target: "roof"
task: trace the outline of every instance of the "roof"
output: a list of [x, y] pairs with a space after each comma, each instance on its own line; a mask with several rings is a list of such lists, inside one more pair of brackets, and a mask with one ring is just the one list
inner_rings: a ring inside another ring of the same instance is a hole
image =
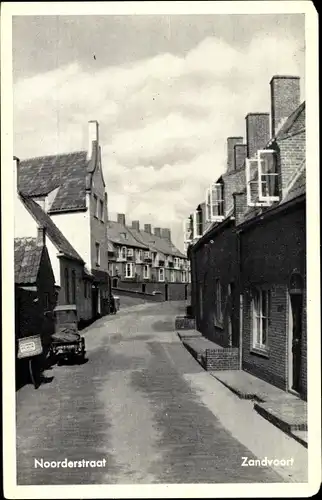
[[28, 210], [35, 219], [40, 226], [44, 227], [49, 238], [59, 251], [63, 253], [67, 257], [81, 261], [83, 263], [84, 261], [78, 253], [73, 247], [62, 233], [55, 224], [51, 218], [33, 199], [20, 195], [22, 201]]
[[51, 207], [48, 213], [80, 209], [86, 209], [86, 194], [85, 190], [86, 176], [89, 164], [86, 151], [77, 151], [79, 152], [38, 157], [20, 161], [19, 166], [19, 191], [26, 196], [30, 196], [34, 197], [47, 195], [55, 189], [59, 188]]
[[15, 279], [15, 284], [35, 284], [37, 280], [43, 250], [43, 246], [37, 244], [36, 238], [14, 238], [14, 257]]
[[291, 134], [295, 134], [305, 129], [305, 113], [306, 105], [305, 107], [305, 101], [299, 106], [294, 111], [291, 115], [290, 115], [277, 133], [274, 139], [281, 140], [287, 137]]
[[128, 230], [132, 233], [134, 237], [147, 247], [157, 252], [164, 253], [162, 254], [176, 256], [182, 258], [187, 258], [182, 252], [177, 249], [169, 239], [160, 237], [148, 232], [134, 229], [129, 227]]
[[298, 176], [294, 179], [293, 183], [290, 184], [287, 192], [281, 203], [286, 203], [296, 198], [305, 194], [306, 192], [306, 173], [305, 169], [304, 169], [299, 172]]
[[138, 239], [137, 240], [130, 231], [128, 227], [115, 221], [107, 221], [107, 239], [113, 243], [119, 244], [121, 245], [134, 247], [148, 250], [147, 246]]

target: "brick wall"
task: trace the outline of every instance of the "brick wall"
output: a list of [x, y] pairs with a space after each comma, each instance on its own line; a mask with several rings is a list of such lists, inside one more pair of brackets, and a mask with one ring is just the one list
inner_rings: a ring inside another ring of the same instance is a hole
[[225, 370], [239, 370], [239, 348], [226, 348], [224, 349], [207, 349], [205, 357], [205, 368], [210, 371], [212, 370], [216, 371]]
[[[305, 273], [305, 208], [303, 204], [287, 212], [281, 213], [270, 219], [259, 223], [251, 229], [241, 234], [241, 267], [242, 271], [241, 280], [244, 288], [243, 331], [242, 363], [245, 370], [285, 390], [289, 387], [289, 373], [290, 339], [288, 290], [292, 272], [297, 271], [304, 277]], [[264, 287], [271, 289], [271, 307], [268, 342], [269, 351], [266, 357], [254, 352], [252, 344], [251, 286]], [[302, 365], [301, 369], [302, 395], [306, 396], [306, 308], [304, 304], [302, 346]]]
[[224, 195], [225, 213], [227, 213], [234, 205], [233, 193], [243, 191], [241, 190], [245, 189], [246, 184], [245, 169], [243, 168], [230, 173], [228, 173], [223, 175], [224, 187]]
[[300, 166], [305, 159], [306, 152], [305, 141], [305, 134], [306, 136], [305, 130], [283, 140], [278, 141], [281, 169], [281, 186], [283, 191], [287, 188], [290, 182], [294, 175], [299, 169]]
[[245, 160], [247, 156], [247, 145], [245, 144], [239, 144], [234, 146], [235, 167], [235, 170], [238, 170], [244, 167]]
[[272, 135], [275, 135], [276, 131], [283, 120], [289, 116], [298, 106], [300, 103], [300, 81], [299, 77], [274, 76], [270, 82], [271, 94], [271, 107], [272, 129]]
[[268, 113], [249, 113], [246, 117], [246, 125], [247, 147], [247, 158], [253, 158], [256, 154], [258, 150], [264, 148], [268, 142], [270, 138], [270, 122]]

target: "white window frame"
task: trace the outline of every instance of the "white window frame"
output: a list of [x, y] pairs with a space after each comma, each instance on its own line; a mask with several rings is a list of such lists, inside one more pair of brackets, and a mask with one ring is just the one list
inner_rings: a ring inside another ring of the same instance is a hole
[[[206, 191], [206, 222], [221, 222], [224, 218], [224, 202], [223, 189], [224, 187], [222, 182], [215, 182], [208, 187]], [[219, 215], [214, 215], [213, 210], [214, 206], [219, 206], [219, 203], [222, 203], [223, 213]], [[217, 195], [217, 187], [220, 187], [221, 197], [220, 200]]]
[[[270, 318], [271, 298], [271, 294], [270, 290], [264, 289], [259, 289], [255, 288], [253, 291], [251, 303], [252, 319], [252, 347], [255, 349], [264, 350], [264, 351], [268, 349], [269, 328]], [[266, 309], [267, 310], [263, 311], [263, 294], [266, 294]], [[263, 340], [264, 334], [264, 330], [263, 325], [265, 325], [266, 332], [265, 333], [266, 335], [265, 344]]]
[[[158, 281], [163, 282], [165, 281], [165, 271], [163, 267], [160, 267], [158, 270]], [[163, 274], [161, 279], [161, 273]]]
[[127, 251], [127, 257], [132, 257], [134, 256], [134, 252], [133, 248], [128, 248]]
[[[262, 155], [272, 155], [274, 156], [274, 160], [276, 163], [276, 152], [277, 151], [268, 149], [266, 150], [258, 150], [257, 154], [258, 168], [258, 187], [259, 201], [264, 202], [268, 202], [279, 201], [279, 197], [278, 195], [274, 196], [265, 196], [262, 191], [262, 164], [263, 160], [262, 159]], [[276, 179], [277, 185], [279, 180], [279, 176], [277, 172], [276, 171], [273, 173], [269, 173], [264, 175], [271, 176], [275, 176], [277, 180]]]
[[[202, 231], [201, 229], [201, 233], [197, 232], [197, 226], [198, 228], [197, 220], [197, 216], [200, 212], [203, 217], [203, 215], [202, 210], [195, 210], [193, 214], [193, 238], [199, 238], [203, 235]], [[204, 221], [202, 221], [202, 226], [204, 226]]]
[[144, 254], [144, 258], [151, 258], [150, 251], [145, 251]]
[[144, 265], [143, 274], [143, 278], [145, 279], [149, 279], [150, 277], [150, 269], [149, 265]]
[[[131, 262], [127, 263], [126, 262], [125, 269], [125, 278], [133, 278], [134, 276], [134, 264]], [[130, 273], [128, 273], [128, 269], [130, 269]]]

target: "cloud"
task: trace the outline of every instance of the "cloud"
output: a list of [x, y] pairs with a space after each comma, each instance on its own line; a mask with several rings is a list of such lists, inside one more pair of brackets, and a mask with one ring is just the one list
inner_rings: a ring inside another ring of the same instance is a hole
[[14, 122], [15, 154], [21, 158], [87, 148], [87, 120], [96, 119], [100, 122], [100, 136], [102, 147], [104, 173], [109, 197], [109, 213], [125, 212], [128, 219], [137, 219], [160, 226], [172, 227], [175, 242], [182, 248], [182, 221], [204, 197], [206, 186], [226, 169], [226, 137], [233, 135], [244, 135], [244, 116], [251, 111], [269, 111], [269, 81], [273, 74], [299, 74], [303, 77], [303, 56], [299, 42], [286, 34], [284, 39], [276, 39], [270, 34], [254, 38], [247, 48], [239, 50], [214, 37], [208, 37], [183, 57], [167, 53], [121, 66], [107, 67], [92, 73], [84, 71], [80, 61], [49, 72], [18, 81], [14, 88]]

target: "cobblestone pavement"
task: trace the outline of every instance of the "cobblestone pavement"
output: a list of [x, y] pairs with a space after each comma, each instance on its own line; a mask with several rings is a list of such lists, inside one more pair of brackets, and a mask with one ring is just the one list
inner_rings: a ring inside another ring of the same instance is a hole
[[[54, 366], [46, 375], [54, 377], [51, 383], [42, 385], [37, 391], [29, 384], [17, 391], [17, 480], [19, 485], [98, 484], [207, 483], [284, 482], [284, 478], [268, 467], [258, 468], [241, 466], [243, 456], [256, 458], [247, 447], [234, 437], [207, 406], [189, 379], [202, 374], [203, 370], [184, 348], [173, 329], [175, 315], [183, 312], [181, 303], [157, 303], [140, 305], [99, 320], [84, 331], [89, 362], [82, 365]], [[72, 460], [106, 460], [106, 466], [99, 468], [43, 468], [34, 466], [34, 460], [57, 461], [65, 459]]]

